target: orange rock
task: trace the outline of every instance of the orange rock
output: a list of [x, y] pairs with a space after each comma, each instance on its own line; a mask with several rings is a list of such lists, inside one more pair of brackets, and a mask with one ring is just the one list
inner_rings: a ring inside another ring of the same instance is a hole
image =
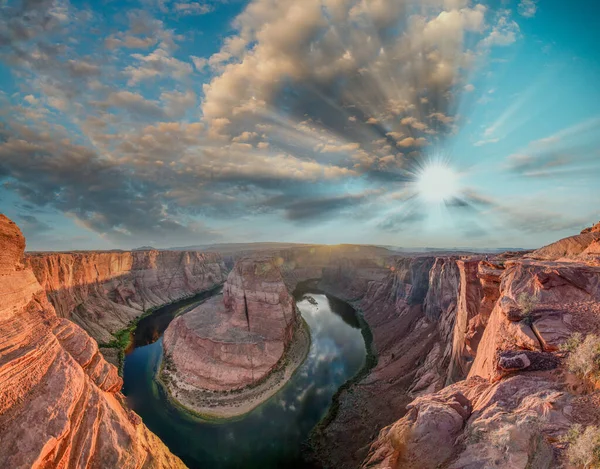
[[59, 316], [72, 319], [79, 324], [93, 337], [101, 343], [107, 343], [113, 340], [113, 333], [125, 328], [145, 311], [195, 294], [223, 283], [227, 270], [220, 255], [216, 253], [165, 251], [125, 251], [57, 253], [34, 253], [26, 255], [26, 262], [32, 269], [37, 279], [47, 293]]
[[94, 467], [137, 468], [184, 468], [184, 464], [175, 456], [142, 424], [134, 425], [117, 398], [122, 383], [114, 366], [107, 363], [98, 351], [97, 343], [79, 327], [64, 318], [59, 318], [31, 269], [23, 267], [22, 260], [25, 241], [19, 229], [7, 218], [0, 215], [0, 335], [0, 468], [90, 468]]
[[273, 259], [253, 259], [239, 260], [225, 282], [223, 297], [214, 297], [191, 311], [175, 319], [165, 331], [163, 342], [166, 354], [175, 366], [177, 378], [187, 385], [197, 388], [221, 391], [243, 388], [265, 378], [278, 363], [291, 339], [298, 322], [295, 304], [285, 285], [279, 268]]

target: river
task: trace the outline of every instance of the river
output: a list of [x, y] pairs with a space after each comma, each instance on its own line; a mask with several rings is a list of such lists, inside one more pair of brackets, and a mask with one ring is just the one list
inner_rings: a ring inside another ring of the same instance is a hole
[[218, 423], [203, 421], [172, 405], [167, 399], [162, 388], [154, 379], [162, 357], [162, 334], [175, 315], [191, 308], [209, 296], [222, 293], [217, 290], [158, 309], [140, 321], [124, 362], [124, 390], [129, 406], [141, 416], [147, 427], [161, 438], [164, 443], [192, 469], [235, 469], [305, 468], [306, 464], [302, 459], [302, 445], [312, 429], [325, 415], [338, 388], [356, 374], [365, 365], [366, 347], [354, 309], [349, 304], [321, 292], [302, 291], [295, 296], [298, 309], [310, 328], [311, 344], [307, 358], [285, 386], [266, 402], [243, 417]]

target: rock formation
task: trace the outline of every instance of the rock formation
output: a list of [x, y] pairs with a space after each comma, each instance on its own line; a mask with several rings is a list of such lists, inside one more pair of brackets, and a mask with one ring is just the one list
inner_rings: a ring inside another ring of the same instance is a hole
[[600, 222], [592, 227], [584, 229], [581, 234], [565, 238], [549, 245], [541, 248], [528, 255], [529, 258], [541, 260], [580, 260], [586, 262], [594, 262], [596, 265], [600, 265]]
[[107, 363], [99, 352], [96, 342], [81, 328], [64, 317], [58, 317], [53, 306], [48, 302], [45, 291], [30, 268], [22, 263], [25, 240], [17, 226], [5, 216], [0, 215], [0, 446], [0, 468], [85, 468], [108, 467], [131, 468], [171, 468], [186, 467], [141, 422], [139, 417], [122, 406], [123, 397], [119, 393], [122, 383], [115, 367]]
[[[600, 269], [593, 260], [583, 261], [580, 249], [565, 254], [573, 245], [573, 238], [541, 249], [523, 259], [498, 258], [487, 261], [473, 258], [456, 262], [461, 272], [454, 331], [451, 337], [450, 367], [461, 371], [455, 376], [448, 376], [448, 383], [457, 382], [440, 390], [435, 386], [408, 404], [402, 417], [379, 432], [362, 465], [366, 468], [431, 468], [444, 467], [449, 469], [495, 467], [510, 469], [569, 467], [565, 458], [565, 436], [574, 424], [599, 425], [600, 416], [593, 403], [600, 399], [598, 391], [588, 394], [589, 384], [572, 374], [565, 364], [566, 351], [577, 333], [584, 336], [600, 333]], [[594, 232], [590, 231], [575, 237], [578, 243]], [[421, 366], [426, 367], [433, 350]], [[552, 260], [533, 260], [536, 256]], [[469, 379], [457, 381], [467, 373]]]
[[[239, 260], [229, 276], [222, 295], [175, 319], [164, 334], [164, 377], [172, 396], [184, 405], [203, 412], [220, 405], [228, 407], [223, 416], [240, 415], [271, 395], [289, 376], [290, 368], [281, 367], [283, 356], [303, 357], [296, 312], [290, 293], [299, 283], [310, 279], [323, 290], [352, 303], [370, 328], [364, 330], [371, 349], [367, 367], [335, 396], [331, 412], [312, 434], [313, 457], [325, 467], [346, 468], [458, 469], [488, 467], [534, 469], [566, 467], [564, 434], [576, 424], [600, 426], [600, 393], [591, 380], [575, 375], [566, 364], [576, 336], [600, 335], [600, 224], [530, 253], [508, 253], [497, 256], [395, 256], [385, 249], [353, 246], [309, 246], [286, 249]], [[16, 226], [4, 218], [0, 219], [0, 391], [0, 462], [9, 467], [175, 467], [181, 464], [120, 402], [120, 379], [83, 328], [104, 341], [146, 309], [207, 288], [224, 280], [224, 266], [218, 255], [175, 252], [37, 254], [21, 259], [25, 243]], [[46, 292], [58, 311], [47, 301]]]
[[119, 251], [101, 252], [46, 253], [33, 253], [26, 256], [26, 263], [30, 266], [39, 282], [46, 291], [59, 316], [70, 319], [82, 327], [100, 343], [109, 343], [114, 339], [113, 333], [125, 328], [145, 311], [195, 294], [223, 283], [227, 270], [218, 253], [184, 252], [150, 250], [126, 252]]
[[[214, 297], [187, 313], [175, 319], [166, 330], [163, 339], [166, 365], [163, 376], [172, 394], [183, 404], [202, 413], [207, 413], [205, 400], [198, 394], [206, 391], [228, 392], [248, 388], [265, 381], [277, 367], [281, 368], [281, 362], [287, 349], [293, 346], [292, 342], [300, 322], [293, 299], [287, 289], [275, 258], [246, 258], [238, 261], [226, 280], [222, 297]], [[240, 395], [237, 400], [249, 401], [239, 406], [240, 412], [248, 409], [248, 402], [253, 400], [247, 395]], [[214, 414], [229, 415], [239, 412], [221, 409]], [[291, 360], [289, 364], [295, 368], [300, 362]], [[232, 404], [227, 396], [225, 407], [231, 408]], [[287, 380], [294, 369], [285, 371]], [[279, 380], [276, 388], [281, 387], [286, 381]], [[265, 392], [262, 400], [274, 393]], [[254, 406], [258, 405], [261, 399], [255, 399]], [[309, 341], [305, 341], [302, 346], [307, 347]], [[302, 353], [297, 359], [303, 359]]]

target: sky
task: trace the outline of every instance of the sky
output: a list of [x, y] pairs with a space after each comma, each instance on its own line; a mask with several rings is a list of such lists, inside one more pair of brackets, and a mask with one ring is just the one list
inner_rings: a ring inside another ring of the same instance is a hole
[[127, 249], [141, 246], [168, 247], [234, 242], [360, 243], [413, 247], [537, 247], [578, 232], [600, 219], [600, 31], [599, 8], [594, 0], [418, 0], [141, 0], [121, 1], [5, 0], [0, 3], [0, 210], [22, 227], [30, 250]]

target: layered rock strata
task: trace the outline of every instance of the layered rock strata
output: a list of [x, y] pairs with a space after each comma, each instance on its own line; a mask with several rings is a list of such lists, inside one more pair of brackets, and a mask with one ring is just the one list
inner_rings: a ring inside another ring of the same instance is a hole
[[107, 363], [99, 352], [96, 342], [81, 328], [67, 319], [58, 316], [31, 268], [22, 263], [25, 240], [17, 226], [4, 216], [0, 215], [0, 446], [0, 467], [13, 468], [96, 468], [100, 467], [139, 468], [181, 468], [186, 467], [141, 422], [139, 417], [122, 406], [123, 397], [119, 393], [122, 383], [115, 367]]
[[[406, 406], [406, 413], [394, 423], [385, 427], [377, 434], [363, 463], [363, 468], [445, 468], [452, 469], [494, 467], [510, 469], [575, 467], [566, 458], [567, 435], [576, 423], [585, 426], [600, 424], [600, 414], [597, 410], [600, 394], [586, 378], [572, 373], [565, 361], [576, 333], [583, 337], [600, 334], [600, 270], [595, 260], [580, 255], [588, 248], [580, 243], [595, 243], [586, 238], [597, 232], [598, 224], [582, 234], [540, 249], [522, 259], [499, 258], [488, 261], [476, 261], [481, 290], [467, 299], [468, 331], [464, 335], [458, 325], [464, 312], [456, 314], [452, 348], [455, 356], [461, 345], [475, 357], [468, 369], [468, 378], [435, 392], [423, 394]], [[461, 275], [459, 295], [478, 286]], [[474, 348], [470, 337], [479, 337]]]
[[[201, 413], [224, 417], [246, 412], [270, 396], [283, 385], [306, 355], [309, 341], [305, 328], [299, 328], [300, 322], [293, 299], [286, 287], [275, 258], [249, 258], [238, 261], [226, 280], [222, 297], [214, 297], [191, 311], [175, 319], [165, 331], [164, 340], [165, 365], [163, 371], [163, 378], [173, 397], [185, 406]], [[288, 360], [283, 364], [285, 354]], [[270, 376], [277, 370], [276, 376]]]
[[183, 252], [150, 250], [126, 252], [119, 251], [101, 252], [46, 253], [32, 253], [27, 255], [25, 260], [46, 292], [58, 315], [70, 319], [82, 327], [100, 343], [110, 343], [114, 338], [113, 333], [125, 328], [145, 311], [204, 291], [224, 282], [228, 271], [219, 253]]

